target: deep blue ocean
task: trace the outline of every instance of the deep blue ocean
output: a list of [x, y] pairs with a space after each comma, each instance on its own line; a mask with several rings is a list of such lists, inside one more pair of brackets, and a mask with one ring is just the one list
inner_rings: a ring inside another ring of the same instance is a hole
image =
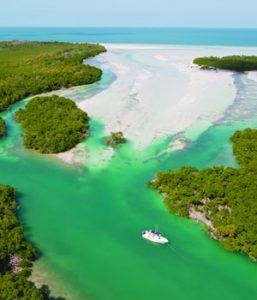
[[21, 28], [23, 27], [14, 28], [0, 28], [0, 40], [22, 40], [45, 41], [85, 42], [98, 43], [114, 43], [137, 44], [159, 44], [182, 45], [186, 45], [239, 46], [248, 46], [252, 47], [257, 46], [257, 29], [207, 29], [171, 28]]

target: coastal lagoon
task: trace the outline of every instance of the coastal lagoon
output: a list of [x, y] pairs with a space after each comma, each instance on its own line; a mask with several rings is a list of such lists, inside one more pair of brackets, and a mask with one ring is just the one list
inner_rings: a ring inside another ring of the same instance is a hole
[[[107, 53], [86, 62], [101, 67], [104, 71], [102, 80], [92, 85], [63, 90], [56, 93], [71, 98], [91, 115], [91, 136], [72, 151], [56, 156], [43, 156], [22, 148], [21, 129], [12, 119], [15, 110], [25, 105], [26, 101], [15, 105], [11, 111], [3, 113], [9, 129], [9, 136], [0, 142], [0, 183], [16, 186], [19, 192], [20, 214], [29, 240], [40, 249], [40, 258], [35, 264], [33, 278], [39, 283], [47, 283], [56, 295], [75, 300], [88, 299], [158, 299], [162, 297], [179, 300], [228, 299], [255, 299], [257, 295], [257, 266], [244, 256], [227, 252], [215, 241], [210, 238], [201, 224], [171, 215], [163, 204], [161, 197], [145, 184], [153, 179], [157, 171], [189, 165], [201, 168], [215, 165], [236, 166], [229, 139], [235, 130], [257, 126], [257, 92], [255, 72], [238, 74], [226, 71], [204, 71], [192, 65], [193, 58], [206, 55], [255, 54], [256, 48], [211, 47], [155, 45], [117, 45], [107, 45]], [[141, 238], [141, 231], [157, 226], [170, 241], [170, 245], [162, 247], [151, 244]], [[130, 141], [115, 152], [102, 142], [107, 133], [121, 129]]]

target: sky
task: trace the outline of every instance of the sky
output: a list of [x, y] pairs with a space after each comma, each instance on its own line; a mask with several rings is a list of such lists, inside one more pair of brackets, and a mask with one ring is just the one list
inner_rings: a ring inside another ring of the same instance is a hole
[[77, 27], [216, 27], [257, 28], [257, 0], [89, 0], [0, 0], [0, 26], [18, 26]]

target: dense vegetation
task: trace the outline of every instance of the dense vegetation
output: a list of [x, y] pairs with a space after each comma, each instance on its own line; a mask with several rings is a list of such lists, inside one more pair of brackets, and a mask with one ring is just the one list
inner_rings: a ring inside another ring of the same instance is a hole
[[100, 79], [102, 72], [101, 70], [91, 66], [82, 64], [83, 60], [87, 58], [92, 57], [102, 52], [106, 51], [104, 47], [99, 45], [50, 42], [20, 42], [0, 42], [0, 111], [6, 110], [14, 103], [29, 96], [59, 89], [65, 87], [75, 86], [92, 83]]
[[37, 97], [31, 100], [24, 109], [17, 111], [15, 115], [15, 119], [22, 124], [24, 131], [23, 136], [24, 146], [29, 149], [33, 149], [38, 150], [42, 153], [56, 153], [65, 151], [72, 148], [81, 141], [88, 133], [89, 126], [87, 113], [80, 110], [72, 100], [54, 95], [47, 97]]
[[32, 300], [39, 300], [48, 299], [48, 296], [41, 290], [36, 288], [32, 283], [28, 281], [28, 277], [30, 274], [31, 262], [36, 258], [36, 250], [24, 239], [23, 229], [19, 221], [16, 216], [17, 206], [15, 199], [15, 190], [8, 186], [0, 185], [0, 299], [11, 300], [17, 299]]
[[4, 120], [0, 117], [0, 138], [6, 135], [6, 125]]
[[195, 58], [194, 63], [200, 66], [204, 69], [222, 69], [236, 71], [240, 72], [257, 70], [257, 56], [227, 56], [222, 58], [216, 57], [207, 57]]
[[107, 137], [105, 140], [105, 141], [108, 145], [115, 146], [126, 143], [126, 139], [123, 134], [123, 133], [119, 131], [120, 132], [112, 132], [110, 137]]
[[207, 224], [213, 237], [219, 240], [226, 249], [245, 253], [254, 259], [257, 259], [257, 174], [257, 130], [247, 129], [245, 130], [236, 132], [231, 139], [233, 144], [233, 148], [234, 154], [240, 166], [239, 168], [234, 168], [230, 167], [226, 168], [222, 167], [206, 168], [201, 170], [191, 167], [183, 167], [179, 170], [171, 170], [167, 172], [159, 172], [156, 179], [148, 184], [164, 195], [165, 199], [164, 201], [170, 211], [182, 216], [187, 216], [201, 220]]

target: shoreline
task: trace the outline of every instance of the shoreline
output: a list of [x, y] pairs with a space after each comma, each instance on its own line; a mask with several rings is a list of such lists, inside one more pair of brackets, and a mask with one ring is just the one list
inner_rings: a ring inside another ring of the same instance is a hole
[[[139, 151], [149, 146], [160, 138], [178, 135], [183, 138], [187, 131], [196, 124], [204, 122], [209, 125], [200, 129], [199, 136], [211, 126], [216, 124], [223, 118], [226, 111], [235, 101], [237, 92], [234, 82], [234, 76], [235, 72], [223, 70], [211, 71], [201, 70], [199, 66], [193, 64], [193, 58], [204, 54], [209, 55], [218, 52], [222, 57], [228, 51], [253, 51], [253, 48], [216, 46], [207, 46], [203, 48], [196, 46], [160, 45], [113, 44], [105, 44], [108, 51], [95, 58], [97, 66], [102, 68], [105, 73], [108, 69], [118, 77], [106, 88], [101, 90], [101, 80], [98, 85], [99, 92], [96, 91], [93, 95], [85, 95], [83, 101], [83, 91], [80, 95], [77, 89], [60, 91], [63, 97], [67, 93], [77, 104], [79, 108], [86, 111], [94, 119], [101, 120], [105, 125], [105, 135], [113, 131], [122, 131], [134, 144]], [[71, 165], [76, 165], [76, 155], [80, 156], [79, 163], [83, 162], [86, 155], [84, 147], [75, 147], [67, 152], [58, 154], [57, 158]], [[175, 140], [167, 147], [167, 151], [184, 149], [182, 145], [177, 149], [176, 145], [181, 141]], [[147, 62], [141, 60], [142, 50], [146, 50]], [[123, 59], [127, 53], [133, 54], [132, 60]], [[159, 106], [155, 103], [157, 99], [163, 99]], [[141, 59], [135, 66], [134, 57]], [[157, 69], [158, 75], [150, 69]], [[253, 76], [248, 72], [245, 76]], [[170, 98], [165, 100], [167, 93]]]
[[[127, 45], [118, 46], [112, 44], [107, 53], [102, 55], [105, 68], [111, 69], [118, 77], [105, 91], [79, 102], [78, 106], [89, 113], [90, 117], [102, 120], [106, 126], [106, 133], [113, 131], [122, 131], [136, 146], [140, 150], [148, 146], [158, 138], [170, 135], [175, 135], [185, 131], [194, 123], [202, 119], [211, 119], [211, 123], [215, 123], [235, 99], [236, 92], [233, 81], [233, 72], [222, 71], [216, 72], [205, 72], [196, 66], [192, 66], [192, 60], [198, 53], [187, 53], [187, 48], [183, 53], [170, 51], [174, 47], [166, 49], [156, 46], [150, 48]], [[124, 56], [128, 53], [133, 57], [129, 60]], [[146, 49], [152, 50], [144, 54], [140, 51]], [[211, 90], [216, 90], [216, 96], [212, 94]]]
[[[70, 161], [70, 165], [73, 165], [74, 163], [73, 159], [78, 155], [79, 157], [79, 152], [80, 151], [76, 152], [76, 148], [81, 145], [82, 148], [85, 145], [82, 143], [77, 145], [78, 146], [64, 153], [59, 154], [60, 156], [63, 155], [62, 161], [63, 160], [65, 160], [65, 156], [66, 156], [66, 160]], [[183, 140], [183, 137], [179, 137], [177, 141], [175, 140], [173, 144], [171, 144], [171, 148], [173, 146], [172, 145], [177, 147], [180, 149], [174, 149], [177, 150], [182, 150], [187, 145], [186, 141]], [[53, 279], [50, 275], [49, 277], [49, 281], [53, 280], [53, 286], [57, 288], [58, 290], [58, 277], [54, 283], [55, 279], [53, 275]], [[126, 76], [128, 71], [121, 68], [120, 71], [122, 76]], [[82, 160], [83, 162], [87, 163], [86, 157], [81, 154]], [[184, 102], [180, 103], [181, 105], [185, 102], [187, 105], [189, 100], [184, 98]], [[147, 74], [146, 74], [142, 81], [144, 81], [148, 80]], [[137, 120], [132, 118], [128, 120], [132, 122], [132, 123], [136, 121]], [[39, 273], [44, 272], [44, 269], [42, 265], [42, 269], [39, 269]], [[159, 60], [164, 62], [166, 61], [161, 58], [163, 57], [159, 57]], [[167, 135], [171, 134], [167, 131], [163, 133]], [[54, 288], [50, 290], [54, 291], [52, 292], [58, 291]], [[63, 289], [66, 287], [68, 291], [67, 285], [62, 287]], [[63, 295], [57, 293], [59, 292], [53, 294], [58, 294], [58, 297], [59, 296]], [[92, 101], [93, 101], [95, 97], [96, 96], [92, 97]], [[45, 272], [47, 272], [47, 268], [46, 266]], [[39, 283], [40, 282], [40, 278], [39, 277], [38, 282]], [[154, 137], [155, 138], [159, 137], [158, 136], [158, 135]], [[49, 273], [45, 275], [48, 277]], [[44, 277], [44, 273], [42, 277], [43, 279]], [[82, 151], [85, 155], [87, 154]], [[116, 67], [119, 68], [119, 65]], [[182, 70], [183, 72], [183, 68], [181, 68]], [[112, 127], [108, 127], [109, 129]], [[96, 154], [92, 152], [94, 155]], [[73, 153], [69, 153], [72, 152], [73, 150]], [[117, 125], [120, 126], [120, 124]], [[157, 59], [158, 61], [158, 56]], [[97, 96], [99, 95], [98, 93]], [[139, 135], [140, 136], [141, 132]], [[101, 153], [100, 156], [102, 155]]]
[[254, 51], [255, 54], [257, 50], [257, 46], [233, 46], [213, 45], [194, 45], [174, 44], [155, 44], [125, 43], [100, 43], [105, 47], [111, 49], [158, 49], [170, 49], [187, 48], [198, 49], [204, 47], [202, 48], [213, 49], [219, 49], [221, 48], [229, 50], [235, 49], [238, 50]]
[[[201, 70], [199, 66], [193, 64], [192, 59], [203, 52], [216, 51], [223, 55], [223, 51], [253, 51], [253, 48], [220, 46], [208, 46], [201, 48], [197, 46], [181, 45], [109, 44], [104, 44], [108, 51], [95, 58], [97, 66], [102, 68], [104, 72], [109, 69], [118, 77], [107, 87], [101, 90], [101, 80], [99, 83], [94, 94], [86, 94], [86, 90], [79, 93], [79, 87], [71, 89], [66, 89], [56, 92], [64, 97], [66, 92], [79, 107], [89, 113], [91, 118], [101, 120], [105, 125], [105, 135], [113, 131], [122, 130], [140, 152], [160, 138], [171, 136], [179, 136], [179, 140], [175, 140], [167, 147], [166, 152], [182, 150], [194, 140], [184, 136], [190, 128], [199, 123], [209, 124], [199, 129], [198, 137], [211, 126], [216, 124], [223, 119], [225, 113], [234, 103], [237, 91], [234, 82], [234, 76], [235, 72], [223, 70], [211, 71]], [[156, 98], [149, 98], [149, 93], [146, 93], [147, 89], [155, 88], [164, 90], [158, 97], [164, 98], [170, 85], [167, 79], [167, 69], [164, 68], [166, 63], [174, 75], [174, 70], [181, 79], [177, 86], [172, 87], [172, 91], [177, 88], [183, 89], [184, 96], [180, 95], [176, 103], [163, 102], [164, 110], [154, 104]], [[150, 50], [146, 53], [152, 53], [153, 68], [160, 63], [159, 72], [165, 73], [156, 81], [154, 73], [142, 64], [135, 68], [134, 61], [124, 61], [123, 56], [129, 53], [137, 56], [141, 54], [141, 50]], [[79, 143], [76, 147], [66, 152], [55, 155], [58, 160], [72, 166], [85, 164], [87, 154], [85, 148]], [[257, 75], [253, 72], [248, 72], [244, 75], [255, 81]], [[149, 127], [142, 125], [142, 121], [149, 123], [148, 119], [155, 123]], [[180, 143], [181, 138], [187, 142]], [[155, 118], [156, 111], [160, 116]], [[185, 87], [179, 87], [180, 82]], [[217, 102], [221, 108], [217, 109]], [[169, 56], [174, 56], [174, 61]], [[175, 117], [177, 121], [171, 121]], [[180, 117], [175, 115], [180, 113]], [[212, 91], [215, 90], [215, 96]], [[85, 98], [83, 101], [83, 93]], [[153, 112], [152, 105], [155, 111]]]
[[71, 294], [73, 294], [73, 292], [70, 287], [64, 286], [63, 287], [62, 280], [58, 277], [57, 273], [52, 271], [49, 267], [45, 266], [43, 262], [39, 259], [37, 261], [33, 263], [32, 272], [32, 273], [29, 278], [35, 285], [35, 286], [39, 288], [45, 285], [49, 288], [51, 292], [50, 295], [50, 300], [53, 296], [53, 298], [64, 300], [72, 299]]

